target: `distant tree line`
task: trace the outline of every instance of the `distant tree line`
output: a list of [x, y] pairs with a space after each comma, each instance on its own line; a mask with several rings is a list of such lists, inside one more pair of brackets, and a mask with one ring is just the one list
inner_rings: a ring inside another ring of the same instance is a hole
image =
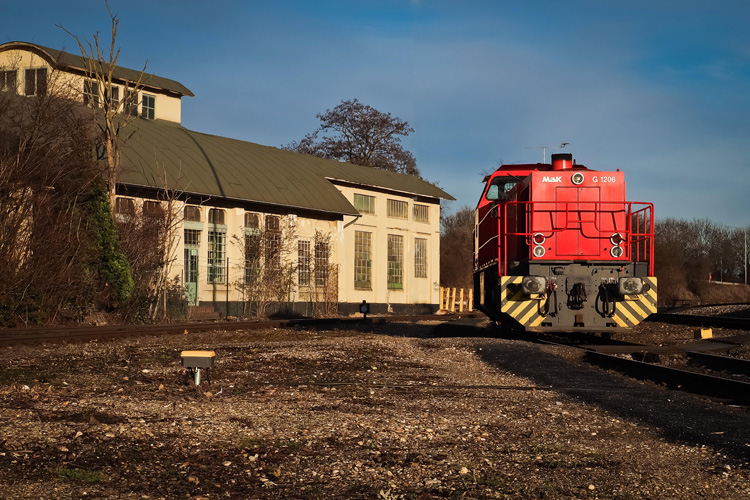
[[683, 300], [716, 301], [750, 300], [750, 296], [745, 287], [712, 287], [710, 282], [721, 282], [744, 283], [746, 259], [744, 241], [744, 232], [750, 228], [733, 228], [714, 223], [707, 219], [695, 219], [691, 221], [669, 218], [655, 223], [655, 264], [659, 290], [659, 303], [668, 304]]

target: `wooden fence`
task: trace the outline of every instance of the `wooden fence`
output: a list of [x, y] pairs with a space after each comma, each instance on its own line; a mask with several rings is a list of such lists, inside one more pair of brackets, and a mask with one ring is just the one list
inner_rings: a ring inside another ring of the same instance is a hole
[[468, 312], [473, 311], [473, 289], [467, 289], [466, 291], [462, 288], [450, 288], [440, 287], [440, 309], [443, 310], [453, 312]]

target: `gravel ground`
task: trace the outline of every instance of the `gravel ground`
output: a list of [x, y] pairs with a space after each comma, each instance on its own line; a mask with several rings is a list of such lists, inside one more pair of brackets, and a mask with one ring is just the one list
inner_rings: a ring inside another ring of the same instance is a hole
[[676, 309], [672, 311], [680, 314], [714, 316], [722, 316], [744, 318], [750, 317], [750, 304], [735, 304], [731, 305], [715, 305], [699, 306], [682, 309]]
[[[489, 338], [480, 324], [371, 325], [345, 330], [277, 330], [152, 337], [86, 344], [2, 348], [0, 360], [0, 498], [204, 498], [303, 498], [360, 499], [513, 498], [689, 499], [750, 497], [750, 434], [747, 409], [720, 406], [698, 398], [642, 384], [582, 364], [567, 352], [514, 340]], [[180, 350], [212, 349], [218, 357], [210, 384], [189, 385], [180, 364]]]

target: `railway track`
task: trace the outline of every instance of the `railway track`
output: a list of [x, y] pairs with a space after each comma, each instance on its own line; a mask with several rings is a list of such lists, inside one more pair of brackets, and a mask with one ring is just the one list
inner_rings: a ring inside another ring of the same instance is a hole
[[[637, 379], [646, 380], [677, 390], [681, 390], [710, 397], [729, 404], [750, 405], [750, 383], [739, 379], [750, 376], [750, 360], [728, 357], [690, 349], [713, 350], [723, 350], [750, 342], [750, 335], [680, 345], [656, 346], [609, 341], [605, 344], [572, 343], [539, 338], [538, 342], [551, 345], [577, 349], [584, 351], [584, 360], [601, 367], [615, 370]], [[693, 371], [660, 364], [662, 356], [685, 356], [691, 365], [698, 365], [713, 372]]]
[[656, 313], [648, 317], [647, 321], [661, 322], [665, 323], [687, 325], [692, 326], [719, 327], [735, 329], [746, 329], [750, 330], [750, 319], [746, 318], [719, 316], [708, 316], [668, 313]]
[[[674, 389], [684, 390], [738, 404], [750, 404], [750, 383], [731, 378], [733, 374], [750, 375], [750, 361], [726, 357], [690, 349], [691, 343], [684, 346], [651, 346], [607, 340], [591, 335], [581, 334], [553, 339], [541, 336], [525, 339], [547, 344], [585, 350], [584, 359], [592, 364], [619, 371], [635, 378], [649, 380]], [[469, 314], [455, 315], [427, 315], [356, 318], [300, 319], [283, 320], [161, 324], [157, 325], [128, 325], [96, 327], [9, 329], [0, 331], [0, 346], [65, 342], [81, 342], [139, 336], [194, 333], [216, 330], [256, 330], [272, 328], [288, 328], [325, 325], [342, 326], [367, 322], [390, 322], [447, 321], [476, 316]], [[750, 320], [737, 318], [722, 318], [666, 314], [659, 314], [658, 319], [666, 318], [666, 322], [706, 326], [749, 324]], [[711, 370], [726, 372], [728, 377], [679, 369], [648, 361], [658, 361], [659, 355], [683, 354], [694, 364], [699, 364]], [[750, 342], [750, 335], [723, 339], [724, 343], [713, 341], [716, 350], [724, 349]]]
[[64, 342], [80, 342], [152, 335], [196, 333], [214, 330], [230, 331], [235, 330], [256, 330], [272, 328], [289, 328], [322, 325], [343, 325], [367, 322], [405, 322], [453, 320], [475, 316], [471, 314], [429, 315], [381, 316], [365, 318], [289, 319], [285, 320], [213, 322], [203, 323], [183, 323], [148, 325], [89, 326], [83, 327], [47, 327], [23, 329], [10, 329], [0, 330], [0, 346]]

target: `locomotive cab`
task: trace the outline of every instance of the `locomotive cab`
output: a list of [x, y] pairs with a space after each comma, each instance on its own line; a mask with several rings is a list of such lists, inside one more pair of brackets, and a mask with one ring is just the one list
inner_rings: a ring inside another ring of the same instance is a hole
[[485, 187], [475, 213], [475, 258], [474, 287], [475, 307], [496, 321], [534, 331], [608, 331], [631, 328], [656, 310], [656, 279], [653, 272], [653, 204], [626, 201], [624, 175], [621, 171], [599, 172], [574, 163], [570, 154], [552, 155], [552, 164], [504, 165], [485, 180]]

